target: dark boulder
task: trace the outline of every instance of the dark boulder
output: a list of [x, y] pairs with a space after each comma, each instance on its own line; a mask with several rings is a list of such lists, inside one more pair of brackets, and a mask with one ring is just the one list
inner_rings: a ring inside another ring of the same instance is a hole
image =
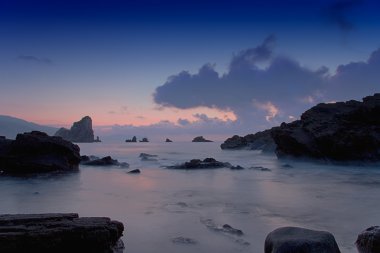
[[124, 225], [120, 222], [111, 220], [106, 217], [85, 217], [79, 218], [78, 214], [73, 213], [63, 214], [30, 214], [0, 215], [0, 252], [5, 253], [9, 253], [38, 252], [42, 253], [55, 252], [59, 253], [76, 252], [112, 253], [114, 247], [120, 245], [118, 242], [124, 231]]
[[295, 227], [283, 227], [275, 230], [268, 234], [265, 240], [265, 253], [340, 253], [340, 251], [334, 237], [331, 233], [323, 231], [318, 231]]
[[107, 156], [102, 158], [98, 158], [93, 156], [87, 157], [89, 156], [83, 156], [81, 164], [83, 165], [100, 166], [112, 166], [129, 167], [129, 164], [124, 162], [121, 163], [117, 160], [112, 158], [111, 156]]
[[69, 171], [78, 170], [78, 165], [80, 161], [80, 150], [78, 146], [68, 141], [64, 140], [60, 137], [55, 137], [49, 136], [45, 133], [36, 131], [17, 135], [16, 140], [0, 139], [0, 169], [6, 173], [31, 173], [57, 171]]
[[193, 159], [187, 162], [180, 164], [172, 166], [167, 166], [167, 168], [172, 169], [183, 169], [187, 170], [198, 169], [207, 169], [226, 168], [230, 168], [231, 164], [223, 162], [218, 161], [213, 158], [207, 158], [203, 160], [203, 161], [199, 159]]
[[264, 152], [274, 152], [276, 148], [276, 145], [272, 137], [271, 132], [277, 128], [273, 128], [264, 131], [258, 132], [254, 134], [249, 134], [243, 137], [236, 135], [232, 136], [234, 137], [229, 138], [221, 144], [221, 149], [240, 149], [257, 150], [261, 150]]
[[173, 141], [167, 138], [166, 138], [165, 142], [173, 142]]
[[88, 143], [95, 142], [94, 136], [94, 132], [92, 128], [92, 119], [88, 116], [84, 116], [80, 121], [76, 122], [75, 121], [70, 129], [62, 128], [60, 128], [55, 134], [55, 136], [59, 136], [66, 140], [74, 142], [83, 143]]
[[206, 139], [202, 136], [198, 136], [196, 137], [191, 141], [194, 142], [211, 142], [213, 141], [209, 140]]
[[278, 128], [271, 132], [277, 146], [276, 153], [278, 157], [300, 157], [311, 158], [330, 161], [354, 161], [375, 162], [380, 161], [380, 94], [374, 94], [376, 95], [363, 98], [363, 102], [353, 101], [333, 103], [331, 104], [318, 104], [302, 114], [301, 119], [288, 124], [284, 123]]
[[378, 226], [375, 226], [368, 228], [359, 234], [357, 239], [356, 242], [356, 246], [359, 252], [360, 253], [376, 253], [380, 252], [380, 227]]

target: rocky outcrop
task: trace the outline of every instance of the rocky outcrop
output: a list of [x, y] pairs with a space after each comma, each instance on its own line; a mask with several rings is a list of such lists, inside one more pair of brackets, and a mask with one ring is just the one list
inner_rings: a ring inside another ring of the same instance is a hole
[[82, 165], [99, 166], [117, 166], [127, 168], [129, 167], [129, 164], [125, 162], [119, 162], [118, 160], [114, 159], [113, 160], [111, 156], [105, 156], [107, 157], [100, 158], [93, 156], [81, 156], [81, 163]]
[[79, 218], [78, 214], [72, 213], [67, 213], [59, 214], [30, 214], [0, 215], [0, 252], [5, 253], [36, 252], [44, 253], [53, 252], [59, 253], [76, 252], [110, 253], [117, 244], [124, 231], [124, 227], [122, 223], [106, 217], [85, 217]]
[[236, 135], [232, 137], [227, 139], [224, 143], [221, 144], [221, 149], [242, 149], [257, 150], [261, 150], [264, 152], [274, 152], [276, 148], [276, 145], [271, 135], [272, 131], [277, 128], [273, 128], [264, 131], [258, 132], [254, 134], [249, 134], [243, 137]]
[[295, 227], [283, 227], [275, 230], [268, 234], [266, 238], [264, 247], [265, 253], [291, 253], [295, 252], [310, 253], [340, 253], [340, 251], [334, 237], [331, 233], [323, 231], [318, 231]]
[[375, 226], [368, 228], [359, 234], [357, 239], [356, 241], [356, 245], [359, 252], [360, 253], [376, 253], [380, 252], [380, 227], [378, 226]]
[[83, 143], [88, 143], [95, 142], [94, 136], [94, 132], [92, 128], [92, 119], [88, 116], [84, 116], [80, 121], [76, 122], [75, 121], [70, 129], [71, 130], [64, 128], [60, 128], [55, 134], [55, 136], [59, 136], [66, 140], [74, 142]]
[[206, 139], [202, 136], [198, 136], [196, 137], [191, 141], [194, 142], [211, 142], [213, 141], [209, 140]]
[[166, 138], [165, 142], [174, 142], [168, 138]]
[[362, 102], [355, 101], [341, 102], [329, 104], [318, 104], [302, 114], [301, 119], [288, 124], [284, 123], [278, 128], [272, 131], [272, 136], [277, 146], [276, 153], [278, 157], [301, 157], [312, 158], [331, 161], [362, 161], [369, 162], [380, 161], [380, 93], [373, 96], [365, 97]]
[[77, 170], [80, 159], [80, 150], [78, 146], [68, 141], [64, 140], [60, 137], [55, 137], [49, 136], [45, 133], [36, 131], [17, 135], [16, 140], [0, 139], [0, 170], [6, 173], [14, 174], [15, 173], [31, 173], [57, 171], [70, 171]]
[[143, 139], [138, 142], [149, 142], [148, 138], [144, 137], [145, 138], [141, 138]]
[[218, 161], [213, 158], [207, 158], [203, 160], [203, 161], [199, 159], [193, 159], [188, 162], [172, 166], [167, 166], [167, 168], [172, 169], [181, 169], [188, 170], [203, 169], [207, 169], [226, 168], [230, 168], [231, 164]]
[[134, 169], [134, 170], [129, 171], [126, 173], [131, 174], [139, 174], [142, 172], [138, 169]]
[[126, 139], [125, 142], [135, 142], [133, 143], [137, 142], [137, 140], [136, 136], [132, 136], [134, 137], [131, 139]]

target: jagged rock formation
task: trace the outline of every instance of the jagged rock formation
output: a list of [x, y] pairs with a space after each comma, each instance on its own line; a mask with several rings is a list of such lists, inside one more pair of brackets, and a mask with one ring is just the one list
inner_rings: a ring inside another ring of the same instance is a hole
[[268, 234], [266, 238], [265, 243], [264, 249], [265, 253], [288, 253], [292, 252], [307, 253], [340, 253], [340, 251], [334, 237], [331, 233], [323, 231], [318, 231], [295, 227], [283, 227], [275, 230]]
[[60, 137], [53, 137], [49, 136], [45, 133], [36, 131], [29, 132], [31, 133], [18, 134], [15, 140], [10, 140], [3, 138], [0, 139], [0, 170], [6, 173], [30, 173], [56, 171], [68, 171], [77, 170], [80, 159], [80, 150], [78, 146], [68, 141], [64, 140]]
[[183, 169], [188, 170], [193, 169], [191, 170], [198, 169], [207, 169], [226, 168], [230, 168], [231, 164], [223, 162], [218, 161], [213, 158], [205, 158], [203, 161], [199, 159], [193, 159], [188, 162], [172, 166], [167, 166], [168, 169]]
[[78, 214], [74, 213], [67, 213], [59, 214], [30, 214], [0, 215], [0, 252], [5, 253], [34, 252], [46, 253], [51, 252], [61, 253], [76, 252], [110, 253], [118, 243], [124, 231], [124, 227], [122, 223], [106, 217], [85, 217], [79, 218]]
[[221, 149], [242, 149], [257, 150], [261, 150], [264, 152], [274, 152], [276, 145], [271, 135], [271, 132], [277, 128], [274, 128], [259, 132], [258, 132], [254, 134], [249, 134], [243, 137], [236, 135], [232, 137], [227, 139], [224, 143], [221, 144]]
[[137, 142], [137, 140], [136, 136], [132, 136], [134, 137], [131, 139], [126, 139], [125, 142]]
[[202, 136], [198, 136], [196, 137], [191, 141], [194, 142], [211, 142], [213, 141], [209, 140], [206, 139]]
[[64, 128], [60, 128], [55, 134], [55, 136], [59, 136], [66, 140], [74, 142], [84, 143], [88, 143], [95, 142], [94, 136], [94, 132], [92, 128], [92, 119], [88, 116], [84, 116], [80, 121], [76, 122], [75, 121], [70, 129], [71, 130]]
[[277, 146], [276, 153], [278, 157], [303, 157], [334, 161], [362, 161], [369, 162], [380, 161], [380, 93], [373, 96], [364, 97], [362, 102], [352, 100], [347, 102], [341, 102], [329, 104], [319, 104], [313, 107], [302, 114], [301, 119], [288, 124], [284, 123], [278, 128], [272, 131], [272, 136]]
[[125, 168], [129, 168], [129, 164], [125, 162], [119, 162], [118, 160], [114, 159], [110, 156], [105, 156], [107, 157], [100, 158], [93, 156], [81, 156], [81, 163], [82, 165], [99, 166], [117, 166]]

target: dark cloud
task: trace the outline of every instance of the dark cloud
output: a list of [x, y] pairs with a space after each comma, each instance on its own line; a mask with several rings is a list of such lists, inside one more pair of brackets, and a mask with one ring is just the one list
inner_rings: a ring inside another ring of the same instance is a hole
[[185, 119], [179, 118], [177, 121], [178, 124], [182, 126], [185, 126], [191, 124], [191, 122], [189, 120]]
[[349, 31], [353, 29], [354, 28], [354, 24], [352, 20], [350, 18], [348, 12], [353, 9], [360, 5], [363, 1], [364, 0], [339, 0], [334, 2], [329, 6], [328, 6], [326, 10], [326, 14], [332, 24], [337, 25], [341, 30], [345, 31]]
[[48, 65], [53, 63], [52, 60], [51, 60], [47, 58], [40, 58], [35, 56], [27, 55], [21, 55], [16, 58], [19, 60], [31, 62], [46, 64], [48, 64]]
[[[256, 128], [261, 129], [287, 121], [299, 116], [303, 111], [320, 102], [356, 99], [379, 91], [380, 83], [380, 50], [374, 52], [366, 62], [357, 62], [341, 65], [337, 69], [335, 74], [329, 74], [327, 67], [322, 67], [314, 71], [303, 66], [298, 62], [290, 58], [274, 56], [272, 50], [274, 39], [269, 36], [261, 45], [255, 48], [242, 51], [233, 58], [228, 72], [220, 76], [215, 70], [213, 65], [207, 64], [200, 68], [199, 72], [194, 74], [184, 71], [171, 77], [161, 86], [157, 88], [154, 94], [154, 101], [160, 106], [186, 109], [200, 106], [222, 110], [228, 110], [234, 112], [242, 129]], [[263, 60], [268, 60], [268, 66], [260, 69], [257, 64]], [[197, 115], [198, 119], [207, 122], [205, 115]], [[260, 57], [258, 52], [263, 52]]]

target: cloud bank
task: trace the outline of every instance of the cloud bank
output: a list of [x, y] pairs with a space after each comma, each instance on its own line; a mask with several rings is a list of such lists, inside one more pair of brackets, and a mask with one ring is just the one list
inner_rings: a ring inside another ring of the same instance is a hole
[[[199, 69], [198, 73], [192, 74], [184, 70], [176, 75], [171, 76], [163, 85], [158, 87], [153, 94], [154, 102], [160, 106], [184, 109], [193, 108], [200, 106], [222, 110], [230, 110], [236, 114], [238, 123], [242, 128], [256, 130], [266, 128], [298, 117], [303, 111], [320, 102], [324, 102], [355, 99], [360, 99], [364, 96], [380, 91], [380, 49], [372, 53], [367, 61], [344, 64], [339, 66], [333, 75], [323, 66], [315, 71], [305, 67], [295, 60], [288, 57], [279, 56], [275, 55], [273, 49], [275, 42], [275, 38], [272, 34], [256, 47], [241, 51], [232, 57], [227, 73], [220, 75], [211, 64], [206, 64]], [[265, 64], [265, 68], [259, 66]]]

